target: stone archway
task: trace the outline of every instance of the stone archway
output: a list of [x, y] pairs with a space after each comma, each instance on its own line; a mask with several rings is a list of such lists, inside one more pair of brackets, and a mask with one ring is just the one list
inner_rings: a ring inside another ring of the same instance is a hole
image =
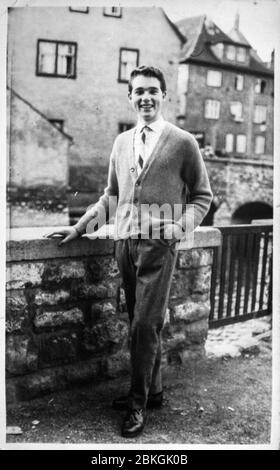
[[251, 224], [252, 220], [261, 219], [273, 219], [273, 210], [272, 206], [266, 203], [258, 201], [253, 202], [249, 202], [242, 205], [238, 208], [235, 211], [232, 216], [231, 224]]

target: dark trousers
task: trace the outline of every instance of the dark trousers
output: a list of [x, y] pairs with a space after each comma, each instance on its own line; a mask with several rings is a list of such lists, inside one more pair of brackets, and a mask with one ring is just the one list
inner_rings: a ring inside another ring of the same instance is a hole
[[158, 240], [150, 239], [129, 239], [116, 241], [115, 252], [123, 282], [130, 323], [131, 382], [131, 387], [129, 395], [129, 408], [145, 408], [148, 396], [162, 391], [161, 364], [161, 336], [173, 272], [176, 260], [175, 244], [163, 239]]

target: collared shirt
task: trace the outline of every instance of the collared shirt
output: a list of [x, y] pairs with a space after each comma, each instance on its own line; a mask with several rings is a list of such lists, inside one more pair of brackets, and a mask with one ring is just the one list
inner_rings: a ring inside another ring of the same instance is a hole
[[[138, 122], [135, 133], [135, 143], [134, 141], [135, 149], [135, 159], [137, 165], [139, 154], [143, 157], [144, 166], [146, 162], [151, 155], [156, 145], [165, 126], [166, 122], [161, 115], [161, 117], [150, 124], [145, 125], [151, 130], [145, 132], [146, 136], [145, 149], [145, 154], [143, 154], [143, 144], [141, 140], [141, 132], [145, 124]], [[139, 167], [138, 170], [139, 173]]]

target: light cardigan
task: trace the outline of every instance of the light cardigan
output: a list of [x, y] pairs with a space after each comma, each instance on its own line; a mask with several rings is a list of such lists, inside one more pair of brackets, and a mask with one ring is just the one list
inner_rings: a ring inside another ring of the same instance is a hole
[[[212, 198], [212, 194], [205, 165], [195, 138], [186, 131], [182, 130], [167, 121], [159, 139], [140, 175], [137, 174], [133, 145], [135, 128], [129, 130], [119, 135], [115, 140], [111, 154], [108, 175], [108, 184], [98, 202], [85, 213], [74, 227], [80, 232], [92, 232], [105, 223], [104, 212], [107, 220], [114, 214], [109, 213], [110, 198], [116, 201], [115, 239], [125, 238], [142, 233], [149, 233], [149, 223], [159, 220], [158, 213], [149, 213], [149, 222], [140, 224], [140, 212], [142, 207], [146, 208], [152, 204], [172, 208], [172, 215], [167, 210], [168, 215], [160, 213], [160, 225], [168, 222], [175, 223], [181, 226], [186, 233], [195, 229], [202, 221], [209, 209]], [[147, 210], [142, 220], [146, 222]]]

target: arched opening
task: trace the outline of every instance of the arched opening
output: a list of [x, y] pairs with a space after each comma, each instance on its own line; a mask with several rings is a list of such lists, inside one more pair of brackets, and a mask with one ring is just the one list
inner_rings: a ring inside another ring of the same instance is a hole
[[236, 210], [232, 216], [232, 224], [251, 224], [252, 220], [261, 219], [273, 219], [273, 208], [269, 204], [261, 202], [251, 202], [243, 205]]
[[212, 202], [210, 208], [208, 212], [204, 218], [201, 224], [201, 226], [212, 226], [214, 222], [214, 215], [217, 210], [217, 206]]

